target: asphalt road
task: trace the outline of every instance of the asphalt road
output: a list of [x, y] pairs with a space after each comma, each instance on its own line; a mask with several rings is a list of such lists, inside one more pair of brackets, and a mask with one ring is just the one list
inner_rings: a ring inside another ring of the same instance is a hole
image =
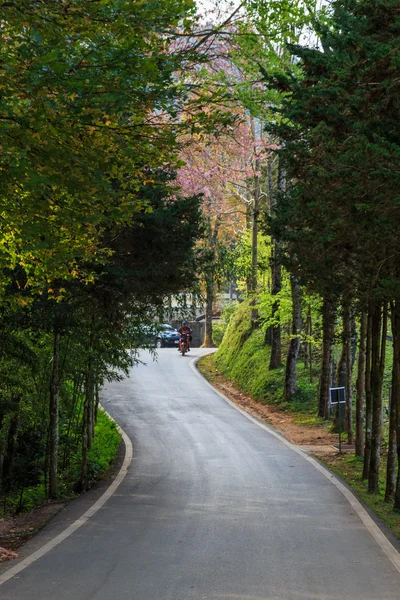
[[400, 600], [400, 576], [340, 492], [306, 460], [235, 410], [199, 379], [189, 366], [191, 359], [202, 351], [195, 349], [184, 358], [174, 349], [161, 349], [157, 364], [146, 354], [147, 365], [133, 368], [130, 379], [107, 386], [103, 394], [104, 404], [134, 442], [135, 452], [130, 471], [114, 496], [83, 526], [53, 550], [0, 587], [0, 600], [203, 600]]

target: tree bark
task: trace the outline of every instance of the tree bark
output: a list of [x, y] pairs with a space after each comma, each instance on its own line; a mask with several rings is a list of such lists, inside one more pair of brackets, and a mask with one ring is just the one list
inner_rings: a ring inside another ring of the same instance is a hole
[[91, 448], [94, 430], [94, 384], [93, 361], [93, 355], [92, 357], [93, 348], [91, 347], [89, 351], [86, 379], [86, 388], [85, 392], [87, 399], [88, 408], [87, 415], [87, 446], [89, 450]]
[[302, 309], [301, 305], [302, 297], [302, 292], [298, 280], [292, 275], [290, 277], [292, 302], [292, 328], [286, 364], [285, 385], [285, 399], [288, 400], [293, 397], [297, 390], [297, 382], [296, 369], [298, 356], [300, 348], [300, 336], [302, 328]]
[[[271, 351], [269, 367], [270, 370], [280, 367], [282, 363], [281, 340], [281, 327], [279, 321], [270, 327], [270, 333]], [[279, 260], [276, 256], [277, 248], [277, 242], [274, 243], [274, 255], [272, 269], [272, 295], [275, 296], [281, 291], [282, 285], [282, 269]], [[272, 318], [276, 320], [279, 309], [279, 300], [275, 299], [273, 303], [272, 308]]]
[[258, 174], [260, 167], [260, 163], [259, 159], [256, 159], [255, 164], [256, 174], [254, 177], [254, 194], [253, 203], [252, 226], [252, 245], [251, 268], [251, 288], [250, 292], [253, 297], [251, 303], [252, 307], [251, 312], [251, 317], [252, 327], [255, 328], [258, 322], [258, 311], [255, 305], [256, 303], [256, 297], [258, 281], [258, 232], [259, 210], [260, 186], [260, 178]]
[[362, 457], [364, 454], [364, 418], [363, 414], [364, 402], [365, 380], [365, 360], [366, 344], [367, 322], [367, 314], [364, 310], [361, 315], [359, 352], [357, 369], [358, 371], [356, 386], [356, 429], [355, 452], [356, 455]]
[[74, 379], [73, 396], [71, 409], [68, 420], [67, 430], [64, 447], [62, 467], [63, 471], [67, 466], [70, 437], [71, 431], [74, 419], [75, 419], [75, 410], [77, 403], [82, 384], [82, 379], [81, 375], [76, 375]]
[[394, 507], [396, 510], [400, 510], [400, 302], [396, 299], [392, 314], [393, 352], [393, 375], [394, 373], [391, 399], [391, 403], [396, 405], [396, 429], [397, 451], [397, 463], [398, 467], [396, 487], [394, 495]]
[[366, 348], [365, 377], [365, 436], [364, 461], [362, 479], [369, 479], [369, 473], [371, 449], [372, 416], [372, 398], [371, 375], [371, 351], [372, 329], [372, 307], [371, 303], [368, 310], [367, 325]]
[[[272, 288], [271, 292], [273, 296], [277, 296], [282, 288], [282, 267], [280, 257], [280, 241], [275, 239], [273, 245], [272, 268]], [[281, 342], [281, 327], [279, 323], [271, 326], [271, 353], [269, 367], [270, 370], [280, 367], [282, 363]], [[277, 185], [279, 194], [284, 192], [285, 180], [284, 171], [282, 163], [280, 161], [278, 168], [278, 180]], [[272, 307], [272, 318], [275, 318], [279, 308], [279, 301], [275, 300]], [[275, 204], [271, 208], [271, 215], [275, 214]]]
[[322, 350], [322, 360], [319, 389], [318, 416], [328, 419], [330, 415], [330, 405], [329, 390], [331, 383], [331, 359], [335, 325], [335, 307], [330, 299], [324, 298], [322, 312], [323, 345]]
[[307, 321], [308, 325], [308, 333], [310, 340], [308, 344], [309, 366], [309, 379], [310, 383], [313, 383], [313, 351], [311, 338], [312, 338], [313, 331], [312, 322], [312, 317], [311, 306], [310, 304], [308, 311]]
[[352, 376], [352, 355], [351, 348], [352, 350], [351, 319], [351, 305], [345, 302], [344, 309], [344, 328], [345, 338], [344, 342], [345, 346], [346, 368], [346, 378], [345, 382], [346, 396], [345, 427], [345, 431], [347, 435], [349, 445], [353, 444], [353, 429], [352, 406], [352, 384], [351, 380]]
[[[213, 305], [215, 296], [215, 273], [212, 265], [205, 276], [206, 290], [206, 299], [205, 322], [205, 332], [203, 344], [200, 346], [203, 348], [211, 348], [216, 346], [213, 341], [212, 328]], [[214, 230], [210, 229], [209, 240], [209, 245], [210, 249], [215, 249], [219, 231], [220, 223], [218, 219], [215, 223]]]
[[59, 372], [60, 356], [60, 333], [56, 330], [54, 333], [53, 354], [50, 387], [49, 418], [50, 416], [49, 431], [49, 498], [55, 498], [57, 494], [57, 471], [58, 449], [58, 432], [59, 402], [60, 378]]
[[382, 412], [382, 388], [387, 328], [387, 305], [384, 306], [383, 315], [381, 304], [376, 303], [372, 317], [371, 359], [372, 412], [371, 451], [368, 485], [368, 491], [376, 494], [379, 490], [379, 474], [381, 458]]
[[[395, 354], [395, 350], [393, 347], [392, 383], [392, 392], [390, 400], [389, 415], [389, 432], [388, 445], [387, 462], [386, 477], [385, 500], [387, 503], [393, 499], [396, 487], [396, 468], [397, 446], [397, 409], [396, 402], [393, 401], [393, 390], [398, 387], [399, 383], [397, 379], [398, 375]], [[393, 316], [394, 308], [392, 304], [392, 322], [393, 320]]]
[[213, 341], [212, 332], [212, 317], [213, 313], [214, 291], [214, 285], [212, 279], [208, 278], [206, 281], [206, 299], [205, 322], [205, 333], [202, 348], [211, 348], [216, 346]]
[[89, 398], [87, 393], [85, 393], [84, 407], [83, 411], [82, 426], [82, 459], [81, 482], [81, 491], [86, 491], [88, 484], [88, 431], [89, 409]]
[[13, 403], [14, 407], [10, 416], [8, 427], [4, 432], [5, 444], [6, 446], [5, 451], [5, 455], [2, 462], [2, 480], [0, 480], [1, 486], [6, 494], [8, 492], [12, 489], [13, 483], [13, 466], [17, 442], [19, 418], [19, 411], [21, 396], [13, 397]]
[[337, 375], [337, 387], [345, 387], [346, 385], [346, 345], [343, 334], [342, 345], [342, 349], [339, 361], [338, 360]]

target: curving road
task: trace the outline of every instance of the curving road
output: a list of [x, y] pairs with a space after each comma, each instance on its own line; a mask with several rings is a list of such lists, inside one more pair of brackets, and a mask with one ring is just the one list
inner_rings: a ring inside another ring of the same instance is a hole
[[104, 404], [134, 442], [135, 454], [131, 469], [116, 493], [89, 521], [53, 550], [0, 587], [1, 600], [183, 600], [400, 600], [400, 575], [372, 537], [341, 493], [319, 472], [302, 457], [230, 406], [202, 381], [189, 366], [191, 359], [203, 351], [196, 349], [183, 358], [173, 349], [161, 349], [157, 364], [146, 354], [147, 365], [134, 368], [130, 378], [120, 383], [109, 384], [102, 395]]

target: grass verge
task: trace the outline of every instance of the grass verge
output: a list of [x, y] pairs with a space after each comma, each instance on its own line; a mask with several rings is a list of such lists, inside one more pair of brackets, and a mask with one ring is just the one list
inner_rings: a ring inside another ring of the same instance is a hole
[[[349, 455], [319, 456], [316, 454], [317, 458], [327, 466], [331, 470], [342, 478], [374, 513], [385, 522], [400, 540], [400, 512], [394, 511], [392, 507], [392, 503], [384, 502], [385, 482], [383, 475], [381, 478], [381, 488], [379, 494], [372, 494], [368, 492], [368, 482], [362, 479], [363, 459], [354, 455]], [[386, 464], [385, 457], [383, 455], [382, 476], [385, 471]]]

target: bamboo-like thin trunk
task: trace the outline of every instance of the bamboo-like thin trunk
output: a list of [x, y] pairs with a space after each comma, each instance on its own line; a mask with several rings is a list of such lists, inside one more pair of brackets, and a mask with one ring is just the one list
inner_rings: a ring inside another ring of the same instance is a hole
[[73, 396], [71, 409], [68, 420], [67, 431], [64, 447], [62, 469], [64, 470], [67, 464], [70, 435], [73, 423], [75, 416], [75, 410], [81, 387], [82, 383], [81, 375], [77, 375], [74, 379]]
[[53, 351], [52, 368], [50, 386], [49, 417], [50, 417], [49, 428], [49, 493], [48, 491], [49, 498], [55, 498], [57, 494], [57, 471], [58, 449], [58, 429], [59, 407], [59, 393], [60, 387], [59, 374], [60, 352], [60, 333], [56, 330], [54, 334]]
[[81, 479], [81, 490], [84, 491], [87, 489], [88, 483], [88, 434], [89, 402], [89, 398], [87, 393], [85, 393], [84, 406], [83, 412], [82, 427], [82, 442], [81, 446], [82, 450], [82, 456]]

